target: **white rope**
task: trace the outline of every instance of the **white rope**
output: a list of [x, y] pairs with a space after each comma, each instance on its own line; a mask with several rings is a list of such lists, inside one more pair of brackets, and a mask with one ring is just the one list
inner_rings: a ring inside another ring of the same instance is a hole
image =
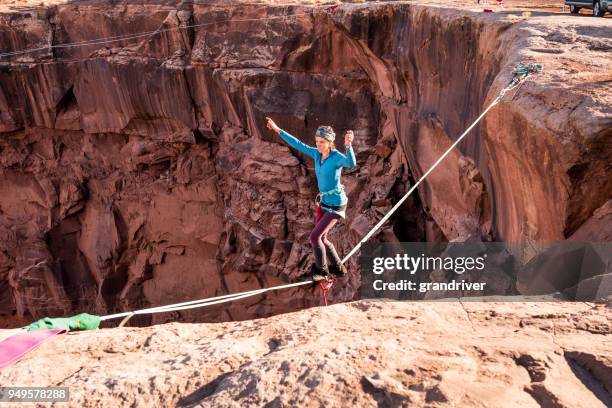
[[343, 264], [378, 230], [403, 203], [416, 189], [419, 185], [438, 165], [461, 141], [468, 133], [482, 118], [487, 112], [501, 100], [502, 94], [493, 101], [474, 122], [446, 151], [429, 169], [409, 190], [392, 208], [349, 253], [344, 258], [341, 262]]
[[[464, 132], [446, 151], [409, 190], [392, 208], [370, 231], [344, 258], [341, 262], [343, 264], [373, 235], [389, 218], [401, 205], [416, 189], [418, 186], [437, 166], [461, 141], [486, 114], [489, 110], [500, 102], [508, 91], [523, 85], [530, 72], [539, 72], [542, 67], [538, 64], [530, 64], [533, 65], [539, 65], [538, 69], [533, 71], [530, 69], [524, 78], [518, 78], [514, 77], [512, 81], [504, 88], [500, 91], [495, 99], [469, 127]], [[513, 73], [515, 73], [519, 66], [526, 67], [523, 63], [518, 64]]]
[[[233, 294], [219, 296], [210, 298], [178, 303], [128, 312], [114, 314], [100, 317], [102, 321], [124, 317], [126, 318], [130, 318], [135, 315], [144, 314], [154, 314], [202, 307], [229, 302], [240, 299], [264, 293], [270, 291], [290, 288], [310, 284], [314, 281], [311, 280], [294, 283], [259, 289]], [[124, 320], [123, 324], [128, 320]]]
[[234, 301], [266, 292], [266, 289], [261, 289], [259, 290], [246, 292], [241, 294], [225, 295], [226, 299], [214, 301], [209, 301], [212, 299], [205, 299], [197, 301], [192, 301], [195, 303], [188, 306], [180, 306], [172, 307], [173, 305], [164, 306], [157, 308], [145, 309], [128, 313], [118, 326], [123, 327], [134, 315], [141, 314], [152, 314], [169, 312], [197, 308]]
[[[290, 284], [227, 295], [204, 299], [179, 303], [139, 310], [131, 312], [125, 312], [101, 317], [101, 321], [124, 317], [120, 327], [126, 324], [132, 316], [142, 314], [151, 314], [160, 313], [197, 308], [229, 302], [264, 293], [268, 291], [276, 290], [299, 286], [312, 283], [312, 280]], [[490, 109], [498, 103], [507, 89], [504, 89], [500, 95], [493, 102], [476, 120], [429, 169], [379, 222], [349, 253], [341, 262], [343, 264], [361, 247], [364, 242], [368, 240], [401, 205], [418, 186], [467, 134], [482, 118]]]
[[175, 30], [179, 30], [189, 28], [194, 28], [207, 26], [229, 22], [242, 22], [263, 21], [277, 19], [282, 19], [290, 17], [295, 17], [308, 15], [310, 13], [297, 13], [286, 15], [247, 19], [227, 19], [214, 22], [204, 23], [159, 29], [153, 31], [122, 35], [97, 39], [86, 40], [78, 42], [51, 45], [43, 47], [0, 53], [0, 58], [9, 56], [22, 55], [39, 51], [50, 50], [56, 48], [69, 48], [92, 45], [104, 44], [145, 37]]
[[[237, 293], [210, 298], [184, 302], [139, 310], [114, 314], [100, 317], [102, 321], [124, 317], [119, 327], [124, 326], [133, 315], [162, 313], [203, 307], [230, 302], [270, 291], [283, 289], [300, 286], [312, 283], [314, 281], [310, 280], [295, 283]], [[427, 171], [421, 177], [397, 203], [392, 208], [344, 258], [340, 263], [344, 264], [390, 217], [416, 189], [420, 184], [461, 141], [492, 108], [500, 102], [507, 91], [515, 87], [523, 82], [523, 79], [517, 82], [512, 83], [500, 91], [497, 97], [464, 132]]]

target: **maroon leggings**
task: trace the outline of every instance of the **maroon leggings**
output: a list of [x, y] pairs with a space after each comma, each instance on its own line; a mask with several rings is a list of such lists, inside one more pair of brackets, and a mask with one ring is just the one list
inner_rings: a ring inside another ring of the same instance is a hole
[[318, 207], [317, 208], [315, 223], [316, 224], [310, 235], [310, 240], [313, 248], [319, 247], [325, 250], [325, 246], [334, 246], [327, 238], [327, 234], [337, 222], [340, 216], [323, 210]]

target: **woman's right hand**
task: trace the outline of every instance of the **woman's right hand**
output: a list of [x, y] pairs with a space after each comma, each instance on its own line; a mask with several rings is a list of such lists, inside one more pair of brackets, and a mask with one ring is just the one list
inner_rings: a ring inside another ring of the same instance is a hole
[[266, 117], [267, 123], [267, 128], [272, 130], [276, 132], [276, 133], [280, 133], [281, 129], [282, 128], [278, 127], [272, 119], [268, 117]]

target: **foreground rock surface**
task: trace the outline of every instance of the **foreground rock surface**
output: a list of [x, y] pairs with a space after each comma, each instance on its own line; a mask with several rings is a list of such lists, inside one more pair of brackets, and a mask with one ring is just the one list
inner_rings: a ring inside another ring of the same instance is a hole
[[381, 301], [360, 301], [320, 307], [258, 320], [209, 324], [174, 323], [144, 328], [106, 329], [63, 336], [43, 345], [15, 365], [0, 372], [0, 384], [8, 385], [67, 386], [71, 393], [70, 406], [81, 407], [105, 406], [279, 406], [336, 407], [344, 406], [477, 407], [604, 407], [611, 404], [612, 374], [611, 309], [602, 304], [568, 303], [385, 302]]

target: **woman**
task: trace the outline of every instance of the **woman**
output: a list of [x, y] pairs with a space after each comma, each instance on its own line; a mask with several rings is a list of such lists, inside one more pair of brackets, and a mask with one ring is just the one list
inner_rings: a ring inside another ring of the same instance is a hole
[[353, 133], [350, 129], [345, 135], [345, 148], [346, 156], [334, 148], [335, 133], [330, 126], [320, 126], [315, 133], [316, 148], [307, 145], [277, 126], [272, 119], [266, 118], [268, 128], [279, 134], [282, 139], [294, 148], [314, 159], [315, 163], [315, 171], [319, 192], [316, 199], [316, 209], [315, 226], [310, 236], [315, 260], [312, 269], [312, 279], [316, 281], [327, 279], [330, 273], [336, 276], [341, 276], [347, 273], [346, 267], [341, 264], [341, 259], [332, 243], [327, 239], [327, 235], [340, 218], [344, 219], [348, 200], [343, 186], [340, 182], [342, 167], [352, 168], [356, 166], [356, 158], [351, 145], [354, 137]]

